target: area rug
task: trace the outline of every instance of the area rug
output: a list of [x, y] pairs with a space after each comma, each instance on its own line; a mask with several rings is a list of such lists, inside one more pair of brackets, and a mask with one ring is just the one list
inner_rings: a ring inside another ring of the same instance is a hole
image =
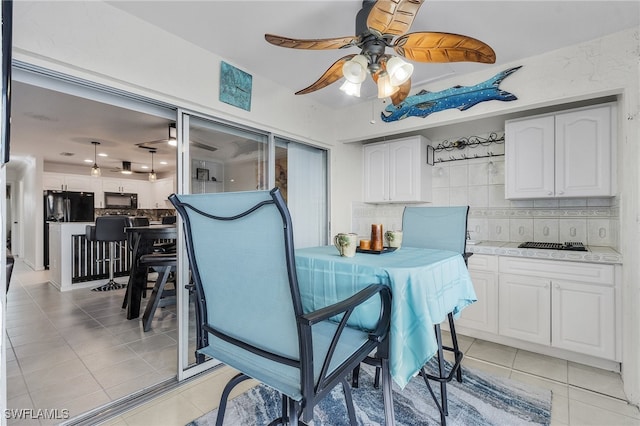
[[[549, 425], [551, 418], [551, 391], [534, 387], [511, 380], [500, 378], [468, 368], [463, 368], [463, 383], [454, 380], [447, 386], [449, 409], [447, 420], [448, 426], [529, 425]], [[259, 385], [229, 402], [224, 419], [224, 425], [242, 426], [249, 425], [266, 425], [280, 415], [280, 396], [268, 387]], [[422, 378], [416, 377], [402, 390], [394, 384], [393, 396], [396, 424], [400, 426], [440, 425], [440, 416]], [[373, 388], [373, 368], [362, 366], [359, 388], [352, 390], [358, 424], [365, 426], [384, 425], [384, 412], [381, 390]], [[314, 426], [331, 426], [348, 425], [348, 419], [341, 385], [336, 387], [314, 410]], [[192, 422], [186, 426], [204, 426], [215, 425], [217, 410], [213, 410]], [[431, 385], [439, 399], [439, 384]]]

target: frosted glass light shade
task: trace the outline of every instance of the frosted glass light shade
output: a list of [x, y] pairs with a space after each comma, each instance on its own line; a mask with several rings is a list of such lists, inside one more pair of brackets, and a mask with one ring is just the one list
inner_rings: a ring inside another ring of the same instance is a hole
[[340, 88], [340, 90], [351, 96], [360, 97], [361, 89], [361, 83], [353, 83], [347, 80], [346, 80]]
[[385, 98], [390, 96], [399, 90], [399, 87], [392, 85], [388, 73], [383, 71], [379, 76], [377, 84], [378, 86], [378, 98]]
[[367, 58], [363, 55], [356, 55], [350, 60], [345, 62], [342, 67], [343, 75], [348, 82], [355, 83], [361, 83], [365, 80], [367, 72], [368, 64]]
[[414, 70], [414, 66], [398, 57], [394, 56], [387, 61], [386, 65], [386, 69], [390, 77], [391, 84], [394, 86], [398, 86], [402, 84], [408, 80], [411, 76]]

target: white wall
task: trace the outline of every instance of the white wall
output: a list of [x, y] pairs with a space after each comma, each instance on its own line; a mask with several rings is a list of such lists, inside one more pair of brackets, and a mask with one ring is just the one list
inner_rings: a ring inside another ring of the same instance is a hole
[[[640, 326], [640, 311], [635, 308], [640, 304], [638, 235], [640, 228], [636, 219], [639, 212], [638, 127], [638, 30], [627, 30], [589, 43], [560, 50], [509, 65], [524, 65], [522, 69], [503, 81], [501, 88], [517, 95], [519, 99], [513, 102], [484, 102], [464, 112], [449, 110], [437, 113], [425, 119], [412, 118], [393, 123], [371, 123], [371, 104], [335, 111], [313, 104], [304, 97], [295, 97], [282, 88], [256, 74], [256, 70], [244, 70], [253, 74], [253, 95], [251, 113], [217, 101], [220, 58], [101, 2], [84, 2], [15, 2], [14, 7], [14, 57], [20, 60], [143, 95], [244, 124], [278, 132], [283, 136], [331, 148], [331, 212], [332, 234], [351, 227], [351, 202], [362, 198], [362, 158], [359, 144], [336, 144], [336, 140], [350, 142], [487, 117], [494, 115], [611, 94], [621, 94], [619, 141], [620, 204], [621, 250], [625, 257], [623, 282], [625, 307], [623, 377], [627, 393], [633, 402], [640, 403]], [[474, 85], [505, 69], [508, 65], [488, 67], [481, 72], [432, 84], [428, 90], [441, 90], [457, 84]], [[167, 52], [171, 52], [171, 61], [167, 61]]]

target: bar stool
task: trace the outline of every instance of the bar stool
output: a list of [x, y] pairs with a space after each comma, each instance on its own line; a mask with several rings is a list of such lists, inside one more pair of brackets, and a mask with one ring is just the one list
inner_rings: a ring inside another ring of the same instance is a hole
[[109, 242], [109, 258], [98, 260], [108, 262], [109, 266], [109, 281], [103, 285], [92, 289], [92, 291], [107, 291], [125, 288], [127, 284], [123, 283], [119, 283], [114, 280], [114, 262], [120, 259], [116, 255], [116, 247], [121, 243], [127, 240], [127, 236], [125, 231], [125, 227], [129, 226], [128, 216], [120, 216], [115, 215], [111, 216], [97, 217], [95, 226], [86, 226], [86, 236], [89, 241]]

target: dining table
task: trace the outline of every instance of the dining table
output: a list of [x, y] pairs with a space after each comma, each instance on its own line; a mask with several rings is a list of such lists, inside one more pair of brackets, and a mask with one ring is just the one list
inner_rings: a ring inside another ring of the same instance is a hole
[[[390, 287], [392, 295], [389, 359], [391, 376], [402, 389], [438, 351], [438, 345], [433, 326], [444, 321], [451, 312], [456, 318], [464, 308], [477, 300], [471, 279], [462, 255], [452, 251], [407, 247], [402, 247], [394, 251], [373, 252], [358, 252], [352, 257], [341, 256], [333, 245], [296, 249], [295, 254], [297, 276], [304, 312], [316, 310], [346, 298], [371, 284], [383, 284]], [[355, 310], [348, 325], [364, 329], [373, 329], [379, 317], [380, 301], [374, 297]]]
[[140, 267], [138, 262], [141, 256], [154, 252], [154, 246], [156, 241], [161, 240], [173, 240], [177, 239], [177, 228], [175, 224], [170, 224], [166, 225], [133, 226], [125, 228], [126, 233], [132, 236], [133, 248], [132, 262], [127, 289], [123, 303], [123, 308], [126, 308], [127, 320], [139, 318], [142, 295], [146, 288], [147, 284], [147, 275], [145, 267]]

